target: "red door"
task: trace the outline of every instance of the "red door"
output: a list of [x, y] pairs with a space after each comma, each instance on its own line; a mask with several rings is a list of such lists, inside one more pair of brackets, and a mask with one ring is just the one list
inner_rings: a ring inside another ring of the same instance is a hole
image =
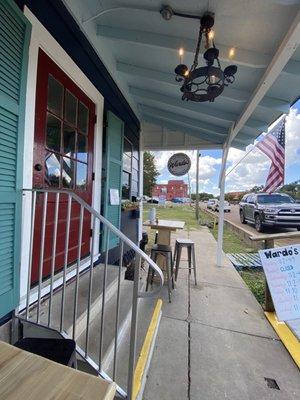
[[[33, 188], [42, 188], [64, 189], [77, 194], [90, 205], [92, 200], [92, 166], [95, 118], [95, 105], [83, 92], [41, 49], [39, 52], [36, 100], [33, 177]], [[49, 194], [48, 199], [44, 248], [43, 267], [43, 279], [51, 274], [55, 206], [55, 194]], [[55, 271], [60, 270], [64, 264], [66, 223], [67, 211], [67, 195], [60, 194], [55, 265]], [[33, 248], [32, 283], [38, 281], [41, 245], [42, 218], [44, 195], [38, 194], [37, 200]], [[77, 259], [78, 247], [78, 235], [80, 206], [72, 201], [68, 261], [68, 265]], [[90, 249], [90, 216], [85, 212], [83, 226], [83, 232], [81, 253], [82, 257], [88, 254]]]

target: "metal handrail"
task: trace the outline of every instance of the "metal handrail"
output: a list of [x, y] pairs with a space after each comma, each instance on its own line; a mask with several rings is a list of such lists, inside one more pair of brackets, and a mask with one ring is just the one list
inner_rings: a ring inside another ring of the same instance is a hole
[[[116, 380], [117, 352], [119, 328], [120, 291], [121, 271], [123, 266], [124, 244], [135, 251], [135, 261], [131, 321], [127, 392], [122, 388], [118, 386], [118, 391], [121, 396], [128, 399], [132, 399], [135, 362], [137, 327], [138, 299], [153, 296], [160, 291], [164, 281], [163, 273], [156, 263], [133, 242], [109, 221], [76, 194], [67, 190], [36, 188], [32, 189], [23, 189], [23, 192], [32, 192], [32, 200], [31, 226], [29, 264], [25, 313], [25, 317], [20, 314], [19, 317], [29, 321], [29, 309], [31, 305], [31, 285], [32, 265], [34, 250], [34, 236], [37, 194], [43, 194], [43, 200], [41, 222], [41, 238], [40, 253], [38, 263], [38, 273], [36, 319], [35, 324], [51, 329], [55, 329], [52, 322], [54, 286], [55, 265], [57, 241], [59, 207], [61, 196], [66, 195], [68, 199], [66, 217], [66, 225], [64, 249], [64, 258], [61, 289], [62, 291], [60, 313], [60, 325], [58, 331], [65, 336], [64, 326], [65, 304], [71, 219], [72, 204], [73, 201], [80, 206], [79, 218], [77, 259], [74, 275], [74, 297], [72, 331], [71, 337], [76, 340], [77, 314], [78, 308], [79, 286], [82, 250], [84, 212], [87, 211], [91, 217], [92, 236], [90, 240], [89, 267], [89, 281], [88, 298], [86, 314], [86, 337], [84, 350], [78, 348], [77, 350], [81, 356], [95, 368], [96, 365], [99, 375], [107, 379]], [[111, 233], [119, 239], [120, 257], [118, 277], [114, 339], [113, 369], [112, 378], [108, 377], [107, 373], [103, 371], [103, 342], [106, 296], [107, 274], [109, 246], [109, 240]], [[99, 352], [99, 358], [98, 363], [92, 362], [89, 356], [90, 316], [92, 297], [93, 277], [95, 234], [96, 221], [102, 224], [104, 233], [104, 259], [101, 316]], [[53, 225], [52, 248], [50, 283], [47, 319], [47, 324], [41, 323], [41, 316], [43, 275], [47, 212], [49, 197], [51, 193], [55, 194]], [[142, 258], [154, 270], [159, 278], [159, 286], [151, 292], [139, 291], [141, 262]]]
[[98, 218], [100, 222], [101, 222], [106, 226], [117, 236], [125, 243], [130, 247], [146, 261], [155, 271], [158, 275], [160, 279], [159, 286], [155, 291], [149, 292], [145, 292], [139, 293], [139, 297], [151, 297], [160, 291], [162, 286], [164, 282], [164, 278], [163, 274], [161, 270], [155, 262], [132, 241], [110, 222], [81, 198], [76, 194], [67, 190], [49, 189], [42, 189], [23, 189], [23, 191], [47, 193], [56, 193], [65, 194], [69, 196], [75, 200], [93, 215]]

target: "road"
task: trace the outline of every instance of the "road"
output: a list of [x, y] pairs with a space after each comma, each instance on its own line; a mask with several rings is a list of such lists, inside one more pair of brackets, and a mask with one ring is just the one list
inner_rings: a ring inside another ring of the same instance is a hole
[[[233, 223], [241, 228], [245, 231], [249, 233], [249, 235], [257, 234], [257, 231], [255, 229], [254, 224], [246, 223], [248, 224], [241, 224], [239, 216], [239, 205], [231, 205], [231, 212], [225, 214], [225, 219]], [[298, 230], [294, 228], [276, 228], [266, 227], [264, 234], [270, 234], [288, 232], [295, 232]], [[276, 241], [278, 246], [279, 245], [298, 244], [300, 243], [300, 237], [298, 238], [293, 238], [283, 239], [279, 241]], [[200, 203], [201, 208], [206, 209], [206, 203]], [[214, 214], [219, 215], [215, 211]]]

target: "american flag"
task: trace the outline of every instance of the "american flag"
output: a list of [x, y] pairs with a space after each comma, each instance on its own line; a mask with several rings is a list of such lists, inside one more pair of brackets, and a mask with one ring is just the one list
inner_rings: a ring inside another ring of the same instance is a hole
[[271, 164], [264, 191], [268, 193], [272, 193], [279, 187], [284, 184], [285, 153], [285, 115], [271, 130], [262, 141], [257, 144], [257, 148], [259, 148], [262, 152], [268, 156], [272, 163]]

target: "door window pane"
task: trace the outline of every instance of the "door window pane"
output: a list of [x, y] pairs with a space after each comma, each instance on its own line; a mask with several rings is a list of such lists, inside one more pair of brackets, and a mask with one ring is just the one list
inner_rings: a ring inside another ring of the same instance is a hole
[[123, 156], [123, 169], [129, 172], [131, 172], [131, 158], [129, 157], [125, 154]]
[[61, 121], [57, 118], [51, 114], [47, 114], [46, 141], [46, 146], [51, 150], [55, 151], [60, 152], [61, 132]]
[[132, 195], [135, 196], [138, 194], [138, 182], [133, 180], [132, 179], [132, 184], [131, 188], [132, 192]]
[[63, 157], [62, 162], [62, 186], [66, 188], [73, 188], [74, 182], [74, 162], [72, 159], [65, 157]]
[[52, 153], [48, 153], [46, 156], [45, 163], [45, 182], [47, 186], [55, 187], [59, 187], [60, 179], [60, 156], [56, 154]]
[[67, 125], [64, 125], [63, 134], [63, 152], [69, 157], [74, 157], [75, 159], [75, 136], [76, 134], [75, 129]]
[[78, 119], [78, 126], [79, 130], [85, 134], [89, 133], [88, 132], [88, 125], [89, 115], [89, 111], [87, 108], [83, 103], [79, 102]]
[[136, 181], [138, 181], [138, 171], [133, 169], [132, 172], [132, 179]]
[[132, 167], [137, 170], [139, 169], [138, 166], [138, 160], [134, 158], [132, 158]]
[[130, 174], [124, 171], [123, 170], [122, 181], [122, 199], [129, 199], [130, 197]]
[[87, 162], [88, 155], [87, 152], [88, 150], [87, 137], [79, 133], [78, 132], [77, 139], [77, 159], [80, 161]]
[[87, 179], [87, 165], [79, 162], [77, 162], [76, 181], [76, 185], [77, 189], [86, 189]]
[[47, 105], [48, 109], [57, 115], [60, 116], [62, 115], [63, 93], [63, 86], [55, 79], [50, 75], [49, 74], [48, 81], [48, 92]]
[[77, 113], [77, 101], [76, 97], [71, 94], [68, 90], [66, 90], [65, 97], [65, 120], [70, 123], [74, 125], [76, 125]]

